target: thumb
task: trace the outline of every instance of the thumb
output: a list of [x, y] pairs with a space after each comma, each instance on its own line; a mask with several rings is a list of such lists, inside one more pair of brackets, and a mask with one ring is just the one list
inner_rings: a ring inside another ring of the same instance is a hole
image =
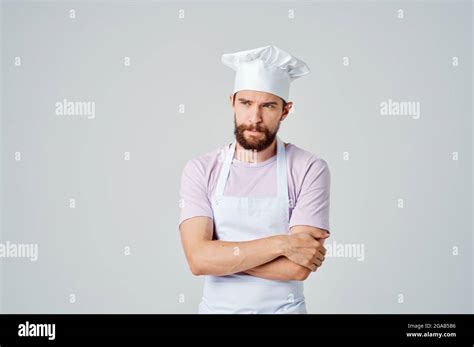
[[322, 235], [323, 234], [324, 235], [320, 238], [329, 238], [330, 237], [330, 233], [327, 231], [323, 231]]
[[322, 239], [320, 238], [324, 239], [328, 238], [330, 235], [330, 233], [325, 230], [321, 229], [315, 229], [311, 230], [311, 235], [315, 238]]

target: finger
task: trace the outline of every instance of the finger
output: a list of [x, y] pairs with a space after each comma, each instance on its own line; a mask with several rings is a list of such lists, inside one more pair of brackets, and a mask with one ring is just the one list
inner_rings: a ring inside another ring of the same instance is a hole
[[324, 260], [325, 259], [324, 256], [319, 253], [315, 255], [314, 255], [312, 260], [314, 263], [321, 262], [321, 264]]
[[318, 260], [322, 262], [323, 260], [324, 262], [325, 257], [321, 253], [317, 253], [314, 257], [313, 260], [316, 260], [314, 261]]
[[322, 247], [318, 248], [319, 252], [324, 255], [326, 254], [326, 249], [323, 245]]
[[316, 265], [314, 260], [310, 258], [306, 261], [306, 262], [305, 266], [311, 270], [312, 272], [316, 266], [317, 268], [317, 265]]
[[[298, 259], [298, 261], [293, 261], [299, 265], [303, 266], [309, 269], [309, 270], [313, 270], [313, 262], [311, 258], [306, 258], [302, 259]], [[309, 259], [311, 260], [308, 260]]]
[[319, 259], [315, 259], [314, 262], [314, 264], [318, 267], [320, 267], [322, 265], [323, 261]]

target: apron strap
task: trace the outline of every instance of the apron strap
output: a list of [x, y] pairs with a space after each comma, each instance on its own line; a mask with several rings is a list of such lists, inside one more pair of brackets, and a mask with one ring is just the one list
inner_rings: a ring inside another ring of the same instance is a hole
[[218, 198], [223, 196], [224, 189], [230, 170], [230, 166], [234, 156], [236, 144], [236, 140], [235, 142], [234, 140], [229, 149], [225, 148], [225, 157], [218, 180], [216, 189], [215, 194]]
[[285, 198], [289, 203], [288, 196], [287, 169], [286, 154], [286, 150], [283, 142], [277, 135], [277, 193], [278, 197]]

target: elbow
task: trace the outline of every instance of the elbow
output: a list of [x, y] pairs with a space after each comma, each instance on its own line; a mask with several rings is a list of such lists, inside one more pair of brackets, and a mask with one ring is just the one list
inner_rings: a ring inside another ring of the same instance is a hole
[[192, 254], [188, 259], [188, 263], [191, 273], [196, 276], [206, 275], [208, 274], [203, 265], [204, 262], [201, 259], [198, 254]]
[[204, 273], [202, 268], [197, 260], [191, 259], [188, 261], [189, 267], [193, 275], [198, 276], [203, 275]]
[[195, 265], [190, 265], [190, 269], [193, 275], [198, 276], [203, 275], [203, 273], [199, 267]]

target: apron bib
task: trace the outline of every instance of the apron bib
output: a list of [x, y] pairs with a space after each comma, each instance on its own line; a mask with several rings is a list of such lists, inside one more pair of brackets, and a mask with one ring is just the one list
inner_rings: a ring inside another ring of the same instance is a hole
[[[286, 156], [284, 144], [277, 135], [277, 196], [265, 197], [245, 197], [223, 196], [224, 188], [228, 178], [237, 142], [233, 142], [227, 154], [218, 178], [217, 186], [211, 201], [214, 218], [215, 235], [218, 240], [227, 241], [248, 241], [280, 234], [288, 234], [289, 226], [289, 209]], [[205, 276], [203, 295], [199, 308], [199, 313], [306, 313], [305, 301], [302, 281], [278, 281], [264, 279], [246, 274], [242, 272], [225, 276]]]

